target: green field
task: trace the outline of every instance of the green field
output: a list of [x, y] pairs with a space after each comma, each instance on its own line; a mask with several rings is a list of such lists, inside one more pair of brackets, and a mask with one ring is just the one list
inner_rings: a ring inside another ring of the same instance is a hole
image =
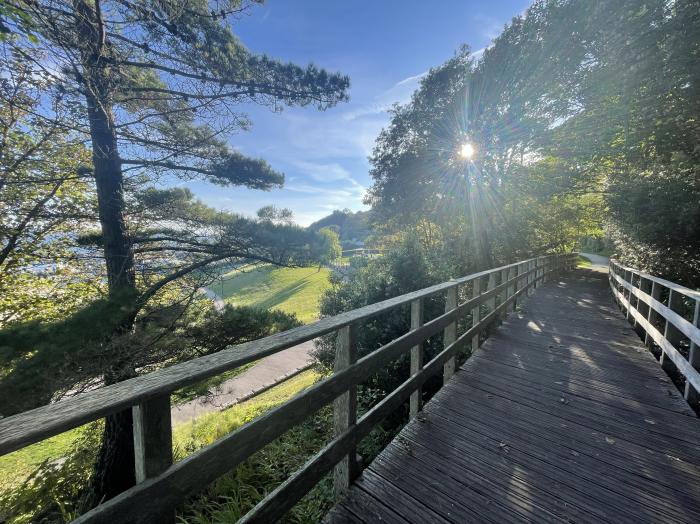
[[224, 275], [222, 279], [212, 284], [211, 289], [232, 304], [254, 306], [269, 309], [278, 309], [288, 313], [295, 313], [301, 322], [308, 323], [319, 319], [319, 306], [321, 295], [329, 286], [330, 269], [317, 267], [305, 268], [284, 268], [269, 266], [264, 266], [257, 269], [244, 271], [234, 270]]

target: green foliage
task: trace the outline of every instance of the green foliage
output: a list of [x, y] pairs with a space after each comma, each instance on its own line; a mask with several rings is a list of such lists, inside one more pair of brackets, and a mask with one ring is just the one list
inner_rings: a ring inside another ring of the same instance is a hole
[[[92, 474], [92, 465], [96, 458], [101, 432], [101, 423], [93, 423], [66, 434], [60, 454], [56, 454], [56, 450], [51, 442], [45, 441], [35, 445], [43, 449], [38, 450], [38, 454], [47, 454], [46, 459], [19, 485], [5, 485], [0, 496], [0, 519], [9, 524], [27, 524], [35, 522], [60, 523], [72, 521], [89, 508], [86, 504], [86, 490]], [[16, 476], [18, 472], [8, 469], [3, 464], [2, 469], [6, 474]], [[9, 454], [4, 460], [13, 456]]]
[[115, 360], [148, 369], [219, 351], [229, 346], [251, 341], [300, 325], [295, 316], [279, 311], [269, 311], [256, 308], [227, 305], [223, 311], [215, 311], [210, 308], [171, 311], [160, 309], [137, 320], [134, 331], [117, 337], [113, 334], [131, 311], [123, 306], [132, 302], [126, 297], [120, 302], [114, 298], [98, 300], [63, 320], [47, 323], [33, 322], [15, 325], [0, 331], [0, 359], [3, 375], [0, 384], [0, 412], [5, 416], [45, 404], [71, 390], [80, 390], [97, 382], [108, 363], [113, 366]]
[[[332, 275], [332, 286], [323, 297], [321, 310], [322, 316], [331, 316], [426, 287], [447, 280], [456, 275], [457, 269], [446, 264], [444, 251], [426, 248], [415, 235], [408, 235], [400, 239], [379, 258], [353, 258], [348, 273]], [[394, 308], [389, 312], [363, 322], [362, 329], [357, 332], [357, 349], [359, 357], [365, 356], [382, 345], [406, 333], [410, 327], [408, 308]], [[405, 356], [385, 366], [360, 388], [360, 402], [363, 408], [373, 404], [377, 399], [396, 388], [409, 374], [409, 359]], [[333, 368], [335, 336], [328, 336], [318, 341], [315, 356], [324, 367]], [[425, 318], [432, 318], [444, 310], [444, 298], [440, 296], [425, 302]], [[428, 358], [442, 348], [442, 340], [434, 337], [426, 342], [425, 349]]]
[[[99, 445], [100, 423], [95, 423], [62, 435], [63, 439], [60, 443], [45, 441], [35, 445], [34, 455], [45, 458], [27, 479], [18, 485], [3, 485], [3, 493], [0, 497], [0, 519], [11, 524], [22, 524], [32, 522], [67, 522], [74, 519], [87, 509], [82, 502]], [[229, 522], [232, 514], [252, 508], [269, 491], [303, 463], [311, 453], [318, 451], [328, 436], [330, 411], [326, 410], [323, 414], [294, 429], [220, 479], [186, 504], [179, 517], [184, 522]], [[243, 403], [219, 412], [205, 415], [191, 422], [176, 426], [173, 431], [175, 459], [179, 460], [277, 406], [315, 383], [319, 377], [317, 372], [308, 370]], [[292, 513], [294, 522], [316, 522], [326, 512], [333, 500], [327, 480], [315, 492], [314, 496], [299, 504]], [[0, 461], [0, 471], [10, 475], [14, 473], [12, 468], [36, 466], [36, 457], [27, 457], [26, 451], [21, 458], [9, 454]]]
[[342, 249], [338, 233], [330, 228], [321, 228], [318, 232], [324, 239], [323, 243], [325, 247], [325, 252], [321, 259], [321, 263], [330, 264], [339, 259], [342, 254]]
[[341, 243], [345, 247], [352, 247], [357, 245], [363, 243], [370, 233], [369, 218], [369, 212], [365, 211], [359, 211], [354, 213], [348, 209], [343, 210], [335, 210], [329, 215], [311, 224], [308, 229], [317, 230], [329, 227], [338, 233]]

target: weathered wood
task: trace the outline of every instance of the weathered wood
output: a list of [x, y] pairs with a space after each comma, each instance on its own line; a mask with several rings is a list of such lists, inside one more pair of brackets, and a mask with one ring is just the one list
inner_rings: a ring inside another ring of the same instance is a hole
[[[700, 390], [696, 390], [687, 380], [686, 382], [684, 392], [684, 396], [689, 405], [697, 409], [700, 401]], [[688, 360], [689, 364], [696, 370], [700, 370], [700, 349], [697, 349], [700, 345], [693, 340], [691, 340]], [[693, 324], [696, 327], [700, 328], [700, 301], [696, 300], [694, 309]]]
[[251, 523], [263, 523], [276, 521], [311, 489], [333, 465], [350, 450], [354, 449], [354, 445], [370, 433], [375, 426], [402, 405], [416, 389], [420, 388], [429, 378], [439, 373], [446, 363], [468, 342], [471, 335], [479, 326], [475, 326], [446, 347], [418, 372], [374, 406], [354, 425], [349, 427], [328, 444], [291, 477], [266, 497], [240, 522]]
[[173, 459], [172, 448], [171, 408], [169, 395], [163, 395], [149, 400], [133, 407], [133, 423], [136, 482], [142, 482], [163, 472], [171, 465]]
[[[508, 289], [507, 284], [503, 289], [503, 290], [499, 297], [500, 304], [505, 304], [508, 299]], [[507, 283], [509, 274], [509, 269], [505, 269], [501, 271], [501, 283]], [[507, 310], [503, 307], [499, 320], [504, 320], [507, 314]]]
[[[457, 306], [458, 285], [456, 285], [446, 291], [445, 306], [445, 312], [448, 313], [454, 310]], [[447, 347], [455, 341], [457, 337], [457, 326], [456, 321], [445, 327], [443, 337], [443, 346]], [[443, 383], [446, 383], [454, 375], [456, 362], [455, 356], [444, 363], [443, 379]]]
[[[478, 297], [481, 293], [481, 279], [477, 279], [472, 282], [473, 287], [472, 290], [472, 298]], [[472, 319], [472, 326], [476, 326], [480, 321], [480, 306], [472, 309], [471, 313]], [[480, 344], [480, 334], [476, 333], [472, 339], [471, 348], [472, 352], [476, 351]], [[491, 275], [489, 278], [489, 285], [494, 281]], [[487, 286], [487, 290], [489, 290], [489, 286]], [[494, 305], [495, 303], [495, 296], [494, 298]]]
[[[335, 329], [339, 332], [335, 373], [276, 408], [170, 467], [162, 456], [149, 455], [149, 440], [166, 439], [162, 419], [156, 426], [156, 407], [162, 415], [170, 386], [187, 384], [190, 376], [182, 376], [182, 365], [172, 375], [162, 372], [153, 373], [159, 379], [150, 383], [136, 378], [130, 385], [149, 386], [136, 392], [123, 391], [112, 387], [104, 389], [119, 393], [116, 403], [123, 402], [125, 398], [138, 399], [136, 439], [142, 471], [139, 484], [80, 517], [77, 522], [117, 522], [169, 518], [175, 505], [232, 468], [331, 401], [335, 402], [336, 439], [318, 460], [302, 470], [292, 483], [281, 485], [296, 497], [300, 486], [307, 486], [322, 469], [325, 473], [338, 462], [337, 457], [349, 460], [346, 468], [340, 461], [335, 479], [340, 494], [353, 479], [354, 443], [377, 422], [419, 390], [426, 379], [442, 370], [445, 380], [454, 372], [455, 354], [473, 340], [474, 335], [501, 316], [528, 287], [518, 288], [519, 280], [534, 275], [533, 284], [543, 279], [532, 272], [507, 278], [510, 265], [472, 275], [351, 312], [285, 334], [287, 338], [275, 336], [257, 342], [261, 344], [237, 346], [247, 351], [239, 360], [288, 346], [295, 336], [307, 341], [315, 333], [325, 334]], [[421, 325], [413, 325], [411, 331], [355, 362], [354, 319], [368, 318], [388, 309], [413, 302], [442, 291], [446, 292], [445, 313]], [[445, 350], [357, 422], [354, 389], [379, 369], [442, 330]], [[493, 303], [497, 295], [507, 293], [509, 288], [516, 291], [458, 338], [455, 321], [467, 312], [489, 302]], [[495, 274], [504, 274], [501, 283], [458, 305], [458, 285], [487, 278], [495, 284]], [[197, 366], [210, 364], [217, 369], [236, 360], [227, 354], [225, 359], [197, 359]], [[88, 403], [93, 415], [106, 406]], [[54, 430], [56, 425], [40, 425], [42, 431]], [[196, 367], [201, 376], [212, 371]], [[279, 499], [267, 507], [281, 507]], [[68, 405], [73, 408], [83, 405], [75, 402]], [[68, 404], [57, 403], [60, 411]], [[18, 444], [10, 439], [4, 443]]]
[[[170, 395], [163, 395], [144, 402], [132, 408], [136, 483], [141, 483], [164, 472], [173, 463]], [[155, 518], [161, 523], [175, 522], [175, 511], [171, 508], [167, 508], [156, 515], [150, 516], [145, 520], [139, 518], [139, 522], [151, 522]]]
[[[200, 489], [239, 464], [248, 457], [269, 443], [353, 386], [365, 380], [380, 367], [404, 354], [413, 346], [443, 330], [461, 314], [486, 301], [505, 286], [505, 282], [492, 290], [468, 301], [396, 339], [314, 386], [260, 417], [175, 464], [162, 474], [139, 484], [80, 517], [76, 522], [122, 522], [134, 518], [141, 518], [159, 509], [151, 502], [158, 499], [160, 507], [173, 507], [187, 495]], [[482, 320], [485, 325], [492, 321], [503, 307], [504, 303]], [[474, 334], [468, 330], [469, 338]]]
[[307, 341], [335, 331], [351, 323], [368, 319], [386, 312], [396, 307], [409, 304], [415, 299], [428, 297], [444, 291], [457, 284], [464, 284], [510, 267], [503, 266], [463, 277], [454, 281], [446, 282], [338, 315], [258, 340], [234, 346], [217, 353], [201, 357], [141, 376], [0, 420], [0, 456], [113, 413], [126, 409], [152, 397], [172, 392], [178, 389], [201, 381]]
[[[674, 348], [678, 349], [681, 338], [681, 334], [669, 317], [671, 315], [665, 315], [664, 337]], [[682, 299], [680, 294], [673, 291], [674, 290], [669, 290], [668, 309], [675, 314], [675, 308], [681, 307], [682, 303]], [[667, 356], [665, 351], [662, 351], [660, 358], [660, 363], [663, 369], [669, 373], [673, 371], [673, 361]]]
[[[357, 388], [355, 384], [348, 387], [347, 391], [334, 400], [334, 431], [336, 436], [342, 435], [350, 428], [355, 425], [357, 418]], [[355, 326], [351, 324], [340, 329], [337, 335], [335, 360], [334, 365], [334, 372], [338, 373], [356, 362], [357, 358]], [[343, 497], [357, 473], [357, 467], [354, 447], [336, 464], [334, 471], [334, 485], [336, 497]]]
[[[661, 318], [670, 322], [675, 331], [679, 331], [675, 335], [677, 338], [681, 334], [697, 344], [700, 343], [700, 329], [684, 318], [675, 311], [658, 300], [661, 294], [661, 286], [655, 283], [652, 285], [652, 296], [648, 295], [641, 290], [633, 287], [627, 282], [621, 279], [618, 275], [614, 275], [614, 279], [620, 283], [620, 285], [627, 289], [642, 302], [650, 307], [654, 312], [645, 316], [652, 324], [654, 319]], [[681, 294], [675, 291], [671, 291], [671, 297], [676, 308], [681, 307]]]
[[[660, 303], [660, 299], [662, 290], [662, 286], [656, 282], [652, 282], [652, 286], [651, 291], [650, 298]], [[652, 302], [649, 302], [649, 310], [647, 314], [647, 319], [649, 323], [653, 325], [657, 322], [658, 314], [652, 305], [651, 306]], [[649, 347], [651, 347], [653, 341], [650, 336], [648, 332], [645, 332], [645, 344]], [[613, 277], [617, 279], [617, 275], [614, 274]]]
[[637, 321], [649, 334], [652, 340], [661, 348], [664, 353], [694, 388], [700, 389], [700, 373], [694, 369], [678, 350], [653, 326], [638, 312], [632, 308], [627, 300], [619, 290], [613, 288], [613, 292], [618, 298], [623, 306], [630, 309], [633, 316]]
[[[690, 412], [676, 409], [680, 400], [666, 393], [673, 386], [632, 331], [620, 328], [625, 316], [612, 308], [604, 276], [583, 269], [581, 278], [566, 276], [563, 285], [551, 278], [528, 303], [527, 316], [509, 321], [509, 329], [496, 331], [466, 363], [462, 371], [426, 405], [422, 418], [412, 421], [357, 481], [365, 489], [351, 488], [353, 507], [351, 514], [340, 507], [331, 514], [330, 522], [369, 522], [369, 512], [363, 511], [363, 500], [368, 497], [389, 507], [411, 507], [411, 511], [400, 513], [406, 522], [433, 522], [436, 512], [451, 522], [471, 521], [498, 522], [641, 522], [694, 523], [700, 521], [700, 447], [696, 438], [700, 423]], [[586, 339], [560, 335], [575, 331], [572, 320], [591, 326]], [[578, 340], [584, 340], [597, 350], [581, 355]], [[613, 291], [624, 309], [630, 303], [620, 290]], [[632, 306], [631, 319], [636, 313], [644, 323], [648, 321]], [[575, 360], [581, 360], [575, 375], [570, 374]], [[601, 380], [620, 375], [607, 386]], [[382, 480], [364, 484], [364, 476]], [[555, 300], [565, 293], [573, 299]], [[654, 392], [654, 406], [646, 403]], [[602, 394], [600, 387], [616, 391]]]
[[[418, 299], [411, 302], [410, 319], [411, 330], [415, 330], [423, 325], [424, 314], [423, 299]], [[411, 376], [415, 375], [422, 369], [424, 356], [423, 341], [411, 348], [410, 372]], [[419, 387], [410, 397], [410, 418], [415, 417], [422, 408], [422, 391]]]

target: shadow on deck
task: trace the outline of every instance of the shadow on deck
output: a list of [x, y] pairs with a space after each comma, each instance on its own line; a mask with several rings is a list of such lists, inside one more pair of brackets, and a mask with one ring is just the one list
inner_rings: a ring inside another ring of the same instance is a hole
[[454, 377], [359, 477], [348, 494], [327, 516], [327, 522], [571, 522], [700, 522], [700, 423], [662, 369], [625, 320], [612, 300], [605, 272], [579, 270], [548, 282], [477, 351]]

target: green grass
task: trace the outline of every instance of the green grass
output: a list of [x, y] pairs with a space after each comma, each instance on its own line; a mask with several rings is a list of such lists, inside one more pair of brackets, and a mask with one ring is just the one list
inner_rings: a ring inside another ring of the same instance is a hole
[[[5, 456], [0, 462], [0, 483], [2, 498], [0, 502], [0, 521], [18, 524], [34, 522], [36, 514], [49, 508], [59, 508], [65, 520], [73, 520], [80, 512], [80, 494], [89, 481], [89, 473], [93, 465], [101, 431], [101, 424], [92, 423]], [[174, 459], [179, 460], [220, 438], [287, 400], [315, 383], [321, 376], [316, 370], [307, 370], [283, 382], [250, 400], [221, 411], [202, 416], [193, 421], [176, 426], [173, 431]], [[193, 517], [192, 522], [199, 522], [198, 515], [206, 514], [214, 516], [220, 506], [217, 501], [218, 490], [226, 488], [225, 497], [255, 492], [244, 506], [249, 510], [262, 495], [261, 482], [266, 486], [279, 483], [282, 479], [274, 469], [261, 474], [258, 465], [251, 469], [251, 463], [244, 464], [207, 489], [208, 496], [196, 497], [186, 510], [182, 518]], [[318, 441], [323, 435], [313, 429], [303, 435], [299, 433], [293, 442], [288, 439], [281, 441], [285, 451], [281, 453], [278, 447], [267, 448], [256, 455], [258, 460], [262, 459], [268, 464], [278, 455], [284, 455], [284, 460], [293, 461], [295, 467], [320, 445]], [[65, 462], [49, 469], [43, 469], [30, 486], [20, 486], [45, 460], [51, 461], [66, 457]], [[313, 501], [310, 511], [317, 516], [327, 509], [327, 504], [322, 507]], [[239, 486], [239, 492], [227, 491], [233, 479]], [[230, 522], [223, 517], [219, 522]], [[226, 515], [231, 511], [227, 506]]]
[[584, 256], [580, 255], [578, 255], [577, 262], [577, 267], [587, 268], [591, 267], [592, 263], [591, 260]]
[[319, 272], [318, 267], [306, 268], [284, 268], [269, 266], [264, 266], [258, 269], [244, 272], [235, 270], [224, 275], [222, 281], [218, 281], [211, 285], [212, 290], [229, 302], [238, 305], [254, 306], [266, 309], [278, 309], [288, 313], [295, 313], [301, 322], [308, 323], [318, 319], [321, 295], [330, 285], [329, 280], [330, 270], [322, 267]]
[[54, 461], [64, 456], [71, 448], [73, 444], [80, 434], [81, 428], [77, 428], [0, 457], [0, 491], [4, 491], [20, 484], [41, 464], [46, 461]]
[[183, 458], [190, 452], [211, 443], [287, 400], [301, 391], [314, 384], [321, 377], [317, 371], [310, 369], [295, 376], [246, 401], [223, 410], [203, 415], [189, 422], [183, 423], [175, 427], [173, 431], [173, 442], [176, 457]]
[[[196, 447], [201, 447], [203, 442], [210, 443], [236, 428], [284, 401], [315, 382], [318, 378], [318, 372], [309, 370], [287, 380], [246, 402], [235, 405], [221, 412], [214, 412], [200, 417], [190, 422], [175, 427], [173, 438], [175, 449], [191, 449], [195, 438], [200, 442]], [[41, 464], [46, 461], [53, 461], [61, 458], [68, 452], [79, 437], [83, 428], [76, 428], [4, 456], [0, 458], [0, 490], [4, 491], [20, 484]]]

